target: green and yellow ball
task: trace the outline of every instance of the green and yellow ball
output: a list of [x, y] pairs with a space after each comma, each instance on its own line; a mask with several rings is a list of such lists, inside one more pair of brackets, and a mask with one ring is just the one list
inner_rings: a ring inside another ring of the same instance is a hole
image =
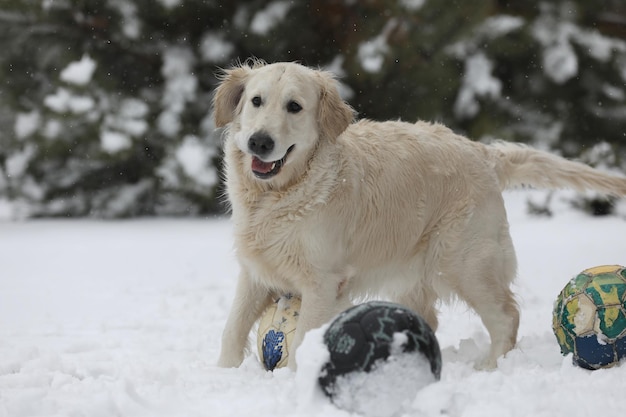
[[584, 270], [569, 281], [558, 296], [554, 306], [553, 317], [553, 329], [563, 355], [572, 354], [574, 363], [584, 368], [592, 370], [613, 366], [626, 356], [626, 269], [619, 265], [605, 265]]

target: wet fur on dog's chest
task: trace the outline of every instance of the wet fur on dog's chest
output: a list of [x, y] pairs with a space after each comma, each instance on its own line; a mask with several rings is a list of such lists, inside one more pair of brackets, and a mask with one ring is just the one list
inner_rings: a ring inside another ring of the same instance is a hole
[[[319, 230], [315, 230], [316, 226], [316, 212], [324, 209], [332, 195], [326, 187], [324, 193], [313, 187], [309, 188], [305, 180], [297, 186], [281, 191], [251, 189], [246, 183], [247, 179], [238, 172], [233, 172], [229, 178], [229, 194], [232, 206], [235, 235], [235, 245], [239, 260], [249, 268], [254, 279], [276, 291], [292, 291], [299, 292], [303, 278], [314, 275], [315, 265], [310, 261], [318, 255], [324, 257], [324, 254], [319, 254], [319, 248], [329, 247], [321, 243]], [[239, 157], [235, 152], [226, 159]], [[231, 161], [231, 165], [235, 165], [238, 161]]]

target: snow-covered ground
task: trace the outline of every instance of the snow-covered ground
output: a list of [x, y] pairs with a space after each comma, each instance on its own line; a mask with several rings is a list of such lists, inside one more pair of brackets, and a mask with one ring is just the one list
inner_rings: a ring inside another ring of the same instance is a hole
[[[315, 354], [321, 346], [313, 336], [305, 339], [297, 374], [283, 368], [273, 373], [264, 371], [255, 354], [250, 354], [239, 369], [216, 368], [220, 336], [233, 294], [237, 272], [232, 249], [231, 226], [228, 219], [184, 220], [159, 219], [109, 222], [48, 220], [0, 223], [0, 417], [51, 416], [151, 416], [210, 417], [233, 416], [306, 416], [343, 417], [351, 414], [336, 408], [315, 391]], [[463, 305], [444, 306], [437, 335], [443, 352], [442, 380], [426, 387], [402, 406], [399, 416], [561, 416], [620, 415], [626, 408], [626, 366], [592, 372], [573, 367], [570, 358], [562, 358], [551, 328], [552, 302], [560, 290], [572, 276], [585, 268], [601, 264], [626, 263], [625, 219], [619, 217], [593, 218], [568, 209], [559, 209], [554, 218], [538, 218], [525, 215], [526, 190], [506, 194], [512, 233], [519, 257], [519, 278], [515, 286], [522, 312], [518, 347], [499, 363], [499, 369], [492, 372], [475, 371], [472, 364], [487, 348], [488, 338], [478, 318]]]

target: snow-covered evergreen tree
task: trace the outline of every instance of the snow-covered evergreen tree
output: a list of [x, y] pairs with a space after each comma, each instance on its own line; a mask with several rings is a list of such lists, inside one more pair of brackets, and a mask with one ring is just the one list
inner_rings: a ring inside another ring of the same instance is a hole
[[[214, 65], [230, 61], [228, 43], [210, 56], [201, 55], [200, 46], [209, 33], [204, 26], [210, 19], [197, 20], [200, 15], [219, 17], [218, 3], [184, 2], [190, 9], [181, 11], [182, 2], [166, 2], [109, 0], [80, 2], [50, 1], [13, 2], [0, 15], [0, 44], [5, 52], [0, 59], [4, 94], [0, 98], [5, 129], [0, 133], [0, 196], [11, 199], [14, 216], [83, 216], [116, 217], [159, 214], [197, 214], [218, 210], [216, 161], [219, 155], [219, 140], [214, 133], [210, 112], [210, 97]], [[202, 67], [212, 68], [201, 80], [198, 75]], [[181, 24], [189, 19], [193, 24]]]

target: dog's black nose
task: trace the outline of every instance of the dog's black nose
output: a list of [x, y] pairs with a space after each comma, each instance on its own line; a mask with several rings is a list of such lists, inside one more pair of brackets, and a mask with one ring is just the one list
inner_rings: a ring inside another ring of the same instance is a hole
[[270, 135], [264, 132], [256, 132], [249, 138], [248, 145], [249, 150], [253, 153], [258, 156], [263, 156], [271, 153], [274, 148], [274, 142]]

